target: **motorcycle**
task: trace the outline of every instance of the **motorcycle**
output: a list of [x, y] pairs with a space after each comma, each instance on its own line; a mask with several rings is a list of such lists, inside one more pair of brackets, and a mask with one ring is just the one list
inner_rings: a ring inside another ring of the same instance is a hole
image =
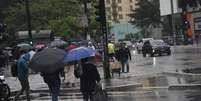
[[10, 96], [11, 91], [10, 90], [10, 86], [9, 88], [8, 84], [5, 83], [5, 79], [4, 75], [0, 75], [0, 101], [7, 101]]

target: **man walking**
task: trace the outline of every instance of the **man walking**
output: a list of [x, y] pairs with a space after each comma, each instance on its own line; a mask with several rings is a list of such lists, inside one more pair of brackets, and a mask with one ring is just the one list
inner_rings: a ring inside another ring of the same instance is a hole
[[52, 101], [58, 101], [58, 97], [60, 92], [60, 84], [61, 86], [60, 74], [61, 70], [58, 71], [50, 74], [45, 73], [41, 73], [42, 78], [43, 76], [44, 81], [48, 86], [52, 97]]
[[[117, 59], [119, 59], [122, 65], [122, 72], [127, 72], [128, 74], [129, 70], [129, 66], [128, 59], [132, 60], [131, 59], [131, 54], [129, 49], [128, 46], [127, 48], [125, 44], [121, 43], [119, 50], [120, 51], [117, 51], [116, 55], [117, 53]], [[125, 64], [126, 66], [126, 71], [125, 68]]]
[[25, 91], [27, 100], [27, 101], [31, 101], [30, 97], [29, 93], [30, 95], [30, 90], [28, 78], [28, 62], [30, 57], [29, 53], [28, 55], [25, 51], [22, 51], [21, 54], [22, 54], [20, 58], [18, 59], [17, 64], [17, 73], [18, 71], [17, 75], [18, 74], [17, 76], [20, 82], [22, 88], [20, 92], [14, 97], [17, 98]]

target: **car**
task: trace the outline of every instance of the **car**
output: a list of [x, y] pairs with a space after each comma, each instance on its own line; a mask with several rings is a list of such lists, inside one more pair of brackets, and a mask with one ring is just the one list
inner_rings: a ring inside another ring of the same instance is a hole
[[136, 49], [139, 54], [142, 52], [142, 47], [144, 43], [145, 42], [151, 40], [155, 40], [152, 38], [144, 38], [140, 40], [136, 43]]
[[164, 53], [168, 54], [166, 55], [171, 55], [171, 50], [169, 45], [167, 44], [162, 40], [150, 40], [146, 41], [143, 45], [142, 50], [143, 57], [144, 56], [145, 58], [148, 53], [150, 56], [155, 56], [153, 55], [158, 54], [160, 56]]

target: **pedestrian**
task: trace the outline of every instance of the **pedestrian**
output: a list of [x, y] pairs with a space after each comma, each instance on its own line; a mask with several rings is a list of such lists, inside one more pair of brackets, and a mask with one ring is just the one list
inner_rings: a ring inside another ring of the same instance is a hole
[[27, 101], [31, 101], [30, 97], [29, 93], [30, 95], [30, 88], [28, 78], [28, 70], [29, 72], [28, 64], [30, 56], [27, 52], [26, 54], [26, 51], [21, 51], [20, 54], [21, 54], [20, 57], [17, 62], [17, 76], [20, 82], [22, 88], [20, 92], [15, 96], [16, 100], [21, 94], [23, 94], [24, 91], [26, 94]]
[[113, 41], [109, 41], [108, 46], [108, 54], [110, 58], [113, 58], [115, 54], [115, 45], [111, 42]]
[[93, 48], [91, 49], [96, 50], [95, 46], [91, 43], [93, 42], [88, 42], [88, 47]]
[[93, 63], [93, 58], [85, 58], [87, 59], [82, 59], [81, 65], [83, 72], [83, 73], [80, 78], [80, 88], [83, 95], [83, 100], [85, 101], [89, 101], [89, 100], [91, 101], [92, 96], [92, 92], [93, 92], [95, 87], [97, 84], [98, 83], [99, 83], [101, 79], [100, 80], [100, 76], [96, 66]]
[[[131, 61], [131, 54], [129, 48], [127, 47], [126, 46], [124, 43], [121, 43], [120, 47], [116, 54], [118, 54], [116, 56], [118, 61], [119, 60], [121, 62], [122, 66], [122, 72], [124, 72], [128, 73], [129, 71], [129, 64], [128, 60], [130, 59]], [[126, 64], [126, 69], [125, 67]]]
[[58, 71], [57, 71], [53, 73], [50, 74], [46, 73], [41, 73], [42, 78], [43, 76], [44, 82], [48, 85], [50, 92], [50, 93], [52, 97], [52, 101], [58, 101], [58, 97], [60, 92], [60, 84], [61, 86], [60, 74], [61, 70], [60, 70]]
[[68, 65], [64, 67], [64, 70], [65, 74], [64, 72], [65, 76], [65, 81], [68, 87], [74, 87], [75, 86], [75, 82], [76, 78], [74, 74], [74, 66], [76, 65], [72, 64], [68, 64]]

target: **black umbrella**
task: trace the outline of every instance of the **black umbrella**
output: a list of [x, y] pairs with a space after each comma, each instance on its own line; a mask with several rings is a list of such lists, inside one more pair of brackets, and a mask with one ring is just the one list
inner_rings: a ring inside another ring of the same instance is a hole
[[35, 54], [31, 60], [29, 65], [31, 69], [32, 68], [34, 71], [38, 72], [49, 73], [53, 73], [63, 68], [64, 66], [64, 62], [63, 62], [65, 51], [59, 49], [51, 48], [47, 48]]

